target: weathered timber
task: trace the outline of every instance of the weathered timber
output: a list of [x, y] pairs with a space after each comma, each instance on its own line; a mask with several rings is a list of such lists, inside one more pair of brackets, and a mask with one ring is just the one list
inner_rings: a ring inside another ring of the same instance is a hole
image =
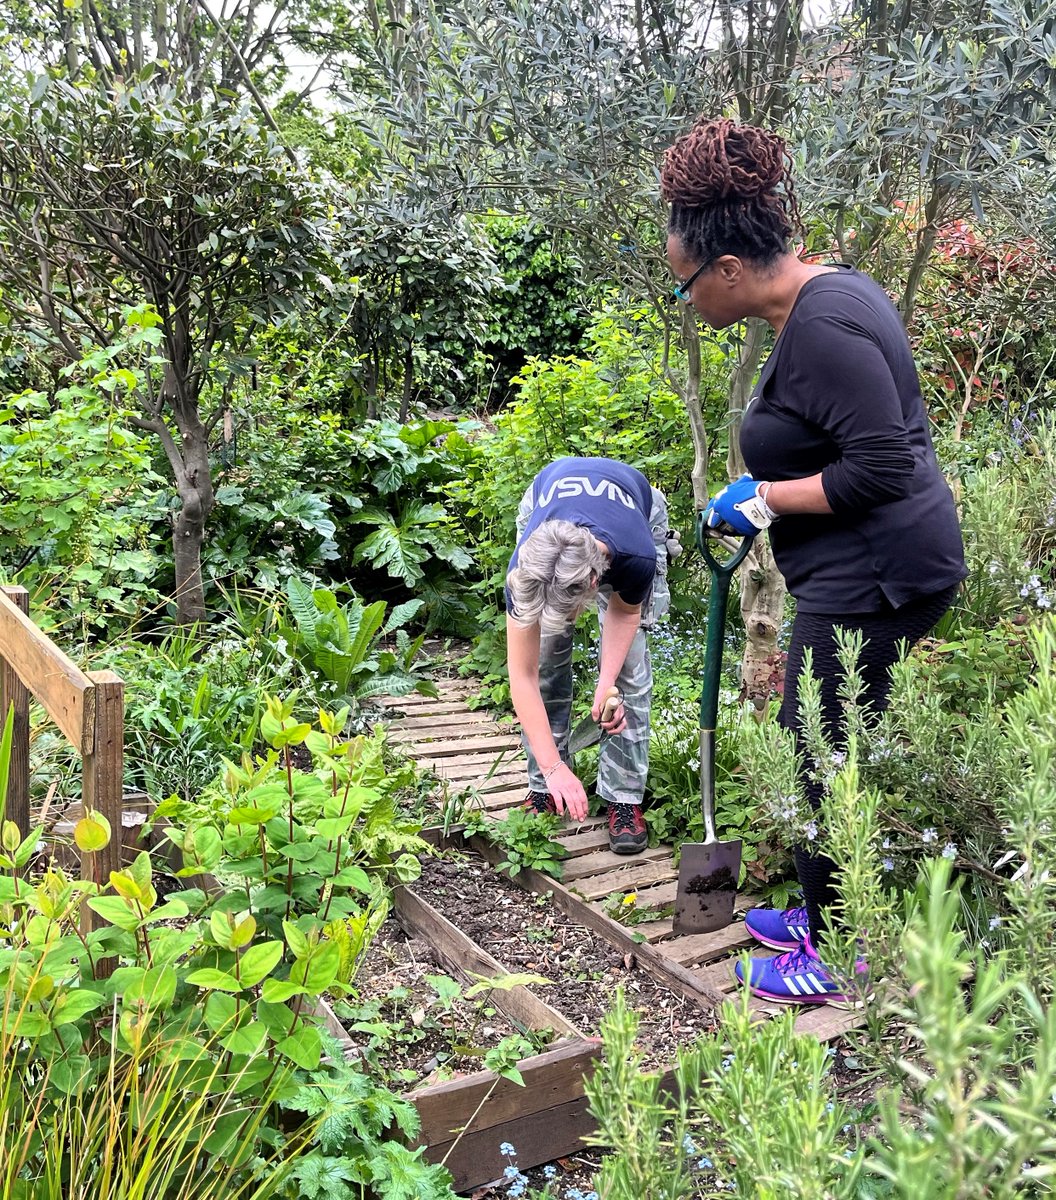
[[451, 758], [463, 758], [468, 755], [479, 753], [490, 753], [494, 758], [507, 751], [520, 751], [521, 741], [505, 732], [497, 730], [486, 736], [473, 736], [462, 738], [449, 738], [445, 740], [427, 741], [419, 743], [422, 756], [430, 759]]
[[612, 894], [627, 893], [657, 882], [667, 881], [677, 877], [677, 869], [669, 855], [662, 859], [646, 861], [637, 866], [629, 865], [623, 869], [607, 871], [595, 876], [576, 880], [569, 885], [586, 900], [596, 900]]
[[568, 865], [563, 874], [563, 879], [566, 883], [571, 881], [599, 875], [611, 871], [632, 868], [642, 863], [669, 860], [671, 856], [671, 848], [664, 846], [653, 847], [633, 856], [617, 854], [609, 850], [600, 850], [590, 856]]
[[8, 666], [21, 680], [46, 711], [70, 743], [82, 755], [91, 751], [92, 725], [86, 714], [92, 690], [92, 681], [75, 663], [46, 637], [7, 595], [0, 592], [0, 652]]
[[460, 1193], [502, 1177], [509, 1160], [499, 1154], [499, 1147], [506, 1141], [516, 1147], [518, 1165], [527, 1168], [584, 1150], [584, 1139], [596, 1131], [597, 1125], [589, 1110], [587, 1098], [580, 1098], [551, 1106], [548, 1110], [518, 1116], [505, 1123], [470, 1132], [458, 1143], [450, 1142], [428, 1147], [424, 1156], [429, 1162], [443, 1162], [452, 1175], [455, 1190]]
[[[124, 751], [124, 684], [118, 676], [109, 670], [90, 674], [93, 708], [93, 747], [83, 758], [82, 798], [85, 808], [95, 809], [109, 821], [113, 833], [108, 845], [94, 854], [82, 853], [82, 878], [95, 880], [104, 885], [108, 883], [111, 871], [121, 870]], [[84, 905], [84, 921], [90, 929], [100, 920]]]
[[[583, 1096], [583, 1077], [591, 1072], [593, 1061], [601, 1055], [600, 1039], [569, 1039], [543, 1053], [521, 1061], [517, 1066], [524, 1081], [523, 1087], [486, 1069], [471, 1076], [428, 1086], [408, 1093], [408, 1098], [416, 1105], [421, 1121], [419, 1143], [434, 1147], [450, 1141], [473, 1119], [471, 1130], [493, 1129], [535, 1113], [545, 1113], [557, 1106]], [[487, 1102], [476, 1112], [486, 1094]]]
[[[28, 837], [31, 827], [29, 804], [29, 782], [30, 778], [29, 747], [30, 736], [29, 711], [30, 694], [16, 668], [6, 657], [7, 642], [0, 640], [0, 731], [4, 727], [10, 710], [12, 714], [12, 735], [7, 784], [5, 816], [16, 824], [23, 838]], [[25, 587], [3, 587], [2, 592], [12, 606], [28, 620], [29, 594]]]

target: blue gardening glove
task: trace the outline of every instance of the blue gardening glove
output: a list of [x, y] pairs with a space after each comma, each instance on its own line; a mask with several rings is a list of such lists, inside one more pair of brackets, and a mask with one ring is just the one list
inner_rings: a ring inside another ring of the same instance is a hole
[[764, 502], [757, 493], [762, 485], [747, 473], [723, 488], [711, 498], [705, 509], [705, 522], [709, 529], [721, 531], [723, 526], [742, 536], [753, 536], [770, 525], [777, 515]]

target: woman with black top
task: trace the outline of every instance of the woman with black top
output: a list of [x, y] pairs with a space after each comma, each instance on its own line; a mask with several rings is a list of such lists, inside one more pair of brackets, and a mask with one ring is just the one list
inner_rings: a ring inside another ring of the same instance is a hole
[[[901, 318], [878, 284], [847, 265], [807, 265], [789, 251], [789, 240], [799, 219], [784, 143], [768, 131], [722, 119], [701, 120], [666, 152], [661, 177], [663, 198], [670, 203], [668, 259], [680, 283], [674, 292], [714, 328], [726, 327], [747, 317], [761, 317], [777, 335], [742, 422], [739, 445], [750, 474], [728, 485], [708, 502], [707, 523], [748, 535], [769, 527], [774, 558], [797, 602], [780, 721], [799, 736], [798, 687], [808, 646], [821, 684], [823, 717], [829, 736], [840, 742], [840, 666], [836, 656], [836, 629], [861, 630], [864, 644], [859, 666], [866, 685], [865, 701], [877, 712], [888, 704], [891, 668], [903, 643], [912, 644], [928, 632], [950, 605], [966, 572], [955, 504], [935, 458], [914, 362]], [[762, 943], [788, 952], [775, 958], [752, 960], [747, 982], [753, 992], [768, 999], [805, 1003], [844, 999], [815, 951], [824, 909], [834, 901], [832, 860], [797, 846], [795, 856], [804, 904], [788, 910], [753, 909], [745, 926]], [[820, 789], [808, 779], [802, 782], [813, 807], [820, 806]]]

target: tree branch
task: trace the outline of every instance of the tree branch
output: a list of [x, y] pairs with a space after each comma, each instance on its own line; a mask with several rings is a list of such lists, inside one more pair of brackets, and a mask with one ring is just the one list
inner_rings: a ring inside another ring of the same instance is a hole
[[263, 117], [266, 125], [276, 136], [291, 163], [296, 168], [300, 168], [295, 154], [284, 137], [264, 99], [254, 83], [249, 69], [241, 53], [224, 26], [213, 16], [204, 0], [195, 0], [198, 6], [219, 31], [235, 59], [245, 84]]

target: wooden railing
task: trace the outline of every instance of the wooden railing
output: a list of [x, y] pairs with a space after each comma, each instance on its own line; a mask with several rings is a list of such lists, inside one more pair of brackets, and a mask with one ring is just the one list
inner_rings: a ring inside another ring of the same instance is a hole
[[96, 810], [110, 822], [112, 834], [108, 847], [82, 858], [83, 877], [107, 884], [110, 872], [121, 867], [124, 739], [124, 684], [113, 671], [84, 672], [32, 623], [28, 615], [28, 592], [22, 587], [4, 587], [0, 589], [0, 722], [4, 721], [10, 706], [14, 705], [14, 724], [6, 812], [26, 837], [31, 827], [29, 796], [29, 706], [31, 693], [82, 758], [82, 807]]

